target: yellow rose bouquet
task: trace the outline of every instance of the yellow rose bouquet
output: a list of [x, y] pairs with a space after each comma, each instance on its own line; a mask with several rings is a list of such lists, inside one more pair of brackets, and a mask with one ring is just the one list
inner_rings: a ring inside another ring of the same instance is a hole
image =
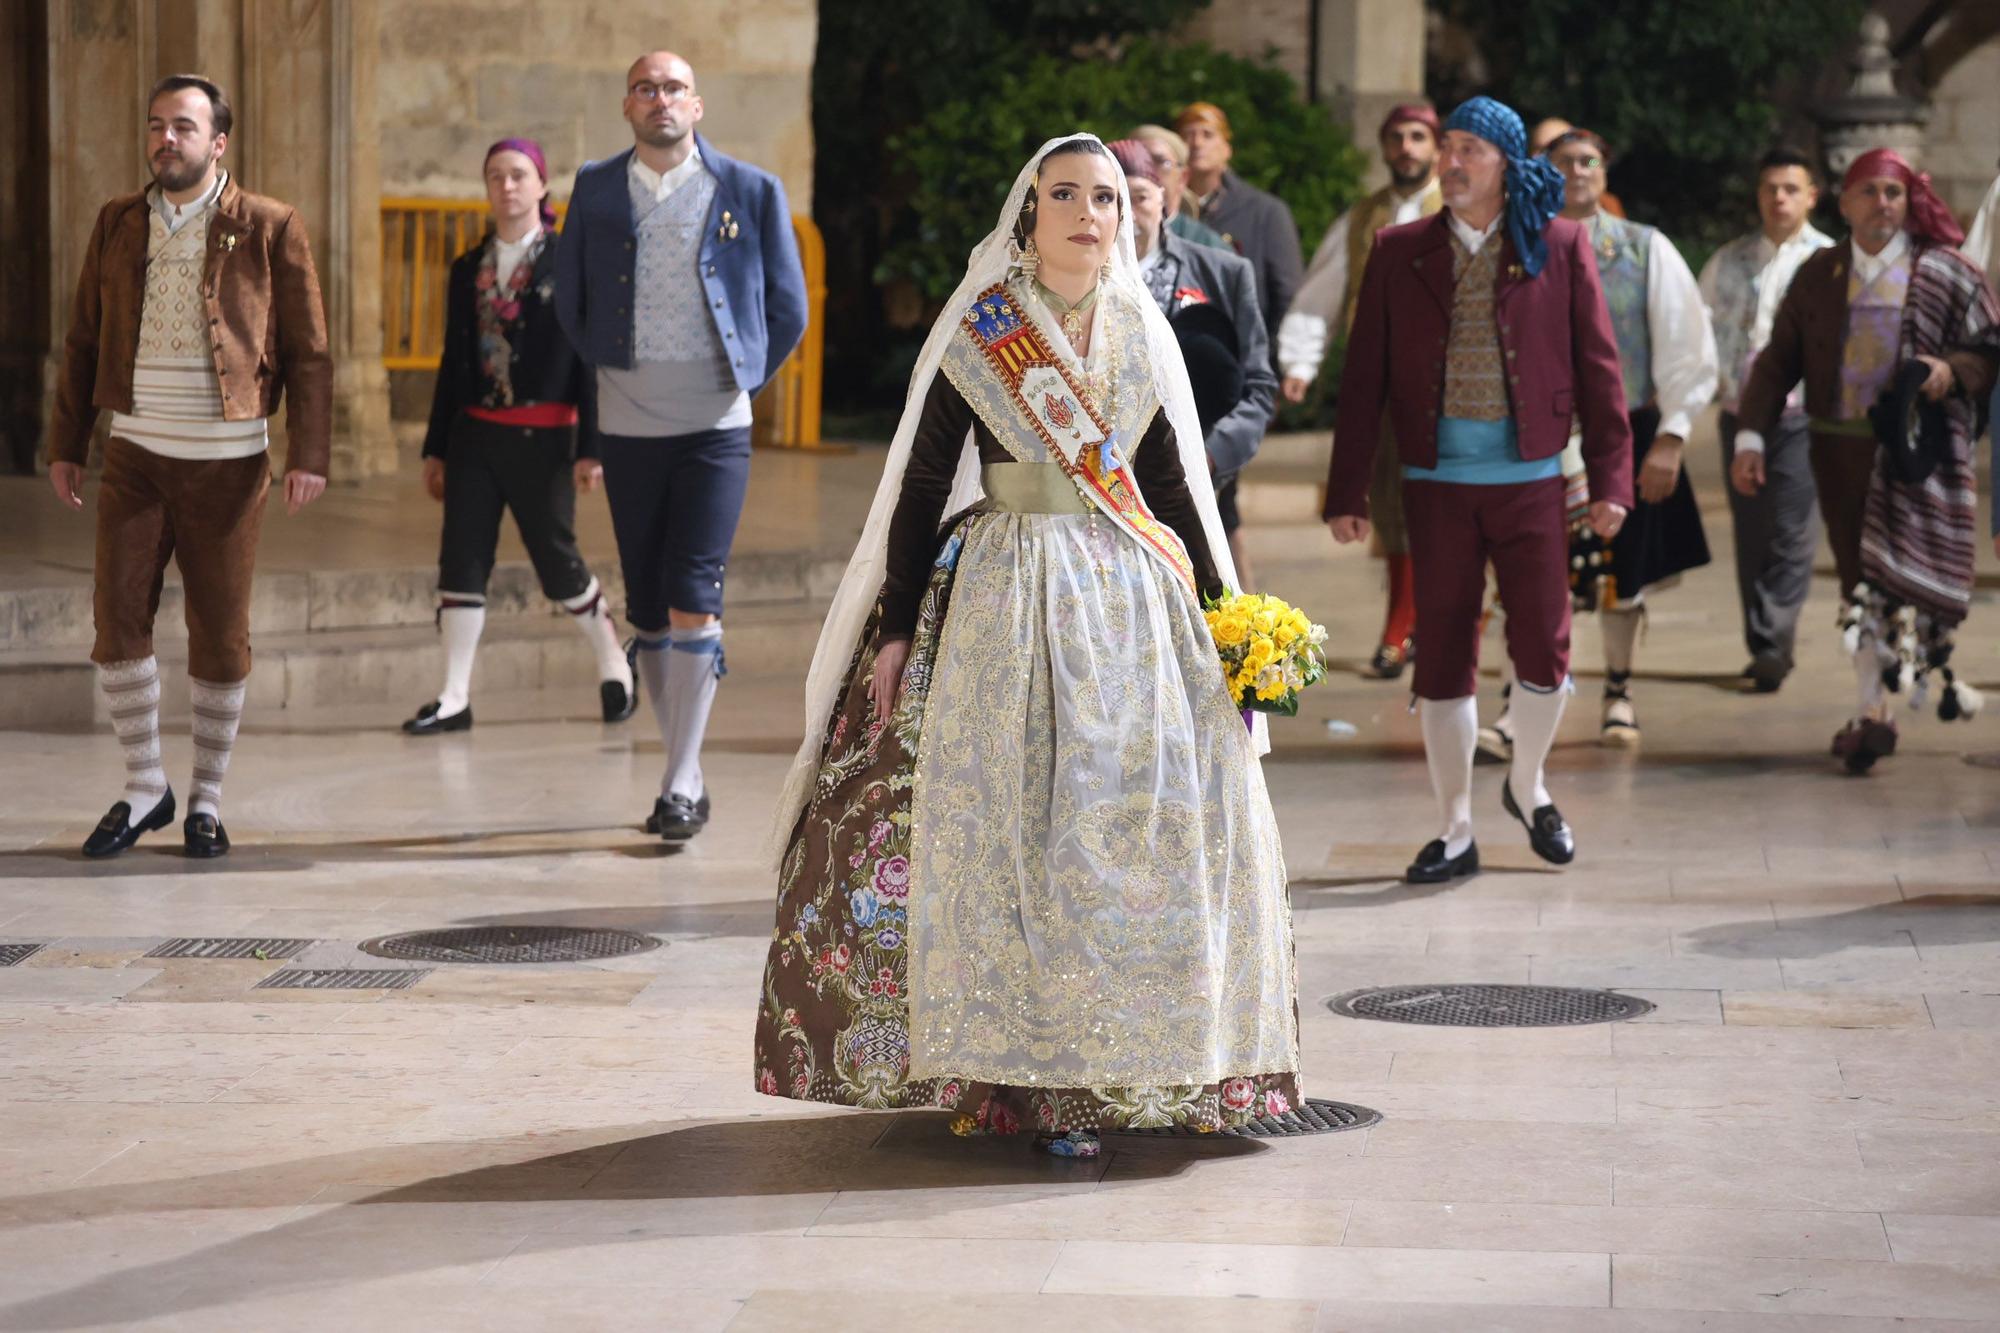
[[1206, 602], [1205, 617], [1217, 646], [1232, 696], [1239, 708], [1295, 717], [1300, 691], [1322, 679], [1327, 671], [1323, 648], [1328, 632], [1301, 611], [1276, 597], [1227, 591], [1222, 597]]

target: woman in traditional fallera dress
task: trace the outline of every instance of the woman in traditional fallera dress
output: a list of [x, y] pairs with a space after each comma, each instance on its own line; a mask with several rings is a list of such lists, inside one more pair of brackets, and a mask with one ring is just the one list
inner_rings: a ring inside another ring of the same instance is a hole
[[1057, 1155], [1094, 1155], [1098, 1130], [1179, 1125], [1214, 1131], [1298, 1104], [1294, 960], [1283, 857], [1261, 767], [1263, 719], [1247, 730], [1229, 694], [1200, 600], [1235, 580], [1215, 509], [1194, 402], [1173, 335], [1138, 277], [1124, 177], [1098, 139], [1052, 139], [1025, 169], [926, 343], [865, 532], [829, 615], [807, 683], [807, 732], [773, 828], [781, 884], [755, 1039], [755, 1084], [769, 1095], [871, 1108], [948, 1108], [960, 1133], [1034, 1132]]

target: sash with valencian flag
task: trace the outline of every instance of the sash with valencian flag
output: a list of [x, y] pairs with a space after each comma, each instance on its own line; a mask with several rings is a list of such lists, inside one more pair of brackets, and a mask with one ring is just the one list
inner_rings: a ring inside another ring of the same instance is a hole
[[[1120, 377], [1111, 387], [1112, 413], [1093, 402], [1053, 349], [1045, 329], [1023, 312], [1017, 293], [1000, 283], [980, 294], [962, 317], [959, 337], [947, 348], [941, 369], [1016, 462], [1057, 462], [1089, 501], [1161, 559], [1197, 595], [1191, 562], [1178, 536], [1148, 510], [1131, 473], [1127, 453], [1137, 446], [1157, 407], [1142, 324], [1137, 320], [1099, 318], [1096, 337], [1119, 339], [1112, 360]], [[1114, 458], [1107, 465], [1102, 444], [1115, 438]]]

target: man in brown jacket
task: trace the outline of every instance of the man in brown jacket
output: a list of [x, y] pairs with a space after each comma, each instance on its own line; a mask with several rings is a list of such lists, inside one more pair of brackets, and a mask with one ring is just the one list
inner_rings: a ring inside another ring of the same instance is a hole
[[320, 294], [304, 225], [290, 206], [243, 191], [220, 166], [233, 121], [223, 90], [198, 75], [162, 79], [149, 101], [147, 136], [153, 186], [104, 206], [86, 252], [49, 431], [50, 481], [63, 504], [81, 510], [84, 467], [99, 411], [112, 412], [98, 506], [92, 655], [126, 761], [126, 788], [83, 845], [86, 857], [110, 857], [173, 820], [176, 804], [162, 765], [159, 728], [160, 681], [152, 630], [167, 561], [176, 560], [183, 577], [195, 758], [183, 846], [190, 857], [220, 857], [230, 846], [219, 816], [221, 785], [239, 722], [250, 665], [249, 610], [255, 550], [269, 482], [268, 419], [289, 395], [284, 503], [294, 515], [325, 488], [331, 433], [331, 364]]

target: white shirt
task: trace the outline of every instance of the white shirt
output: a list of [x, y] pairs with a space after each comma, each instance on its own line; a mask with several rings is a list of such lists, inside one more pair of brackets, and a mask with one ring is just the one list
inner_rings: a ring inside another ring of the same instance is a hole
[[703, 170], [699, 149], [695, 146], [681, 162], [664, 173], [657, 172], [643, 162], [635, 152], [630, 160], [629, 175], [646, 191], [652, 194], [656, 202], [664, 200]]
[[1686, 439], [1694, 416], [1714, 398], [1719, 379], [1719, 357], [1710, 318], [1697, 281], [1677, 247], [1657, 228], [1651, 233], [1647, 277], [1647, 316], [1655, 403], [1662, 415], [1657, 433]]
[[[1778, 308], [1798, 268], [1816, 252], [1834, 243], [1808, 222], [1780, 244], [1759, 231], [1754, 241], [1756, 303], [1745, 338], [1751, 362], [1769, 341]], [[1740, 320], [1740, 307], [1723, 288], [1723, 273], [1728, 253], [1738, 242], [1719, 248], [1707, 262], [1698, 280], [1701, 294], [1711, 313], [1711, 322]], [[1741, 393], [1742, 384], [1724, 384], [1724, 408], [1733, 412], [1736, 404], [1732, 395]], [[1728, 266], [1733, 277], [1739, 281], [1744, 270], [1732, 263]], [[1747, 366], [1736, 372], [1747, 376]]]
[[1971, 261], [1982, 268], [1991, 280], [2000, 281], [2000, 178], [1996, 178], [1977, 211], [1962, 251]]
[[495, 284], [497, 289], [505, 289], [515, 270], [525, 257], [528, 250], [542, 236], [542, 228], [538, 222], [529, 232], [517, 241], [508, 241], [495, 234]]
[[[1907, 231], [1899, 231], [1877, 254], [1869, 255], [1859, 244], [1852, 245], [1853, 274], [1863, 287], [1871, 283], [1890, 267], [1906, 258], [1910, 247]], [[1734, 446], [1737, 452], [1764, 453], [1765, 442], [1760, 432], [1739, 429]]]
[[1465, 246], [1470, 254], [1476, 255], [1483, 246], [1496, 232], [1506, 214], [1504, 207], [1484, 229], [1475, 229], [1465, 222], [1454, 212], [1447, 208], [1446, 212], [1452, 231]]
[[[1328, 344], [1330, 324], [1342, 314], [1349, 280], [1348, 245], [1354, 213], [1351, 209], [1329, 228], [1315, 252], [1303, 282], [1281, 322], [1277, 337], [1279, 364], [1285, 377], [1309, 379], [1316, 377]], [[1387, 225], [1397, 225], [1421, 219], [1426, 189], [1421, 188], [1413, 194], [1399, 199]]]
[[198, 198], [184, 205], [174, 205], [166, 197], [164, 189], [155, 188], [151, 193], [154, 210], [165, 223], [170, 236], [176, 233], [190, 221], [216, 202], [228, 179], [227, 172], [218, 171], [209, 188]]

